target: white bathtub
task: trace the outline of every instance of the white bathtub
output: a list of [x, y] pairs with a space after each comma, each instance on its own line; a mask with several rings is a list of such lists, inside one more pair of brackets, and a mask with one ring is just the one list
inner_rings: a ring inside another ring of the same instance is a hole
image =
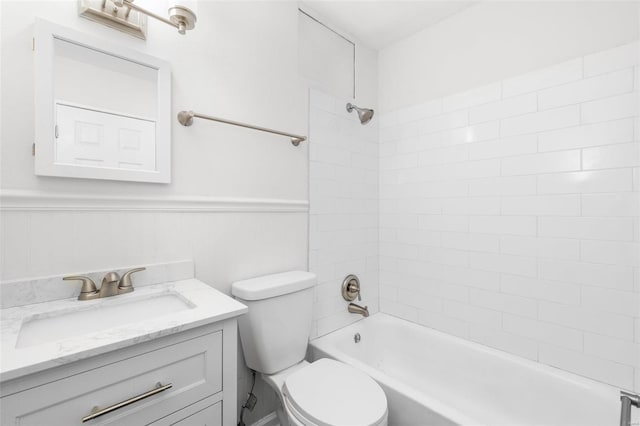
[[[390, 316], [379, 313], [373, 316], [311, 342], [311, 355], [313, 359], [328, 357], [350, 364], [365, 371], [383, 387], [389, 401], [389, 426], [413, 425], [560, 426], [614, 426], [619, 424], [619, 391], [613, 387], [495, 350]], [[353, 342], [356, 332], [362, 337], [359, 343]]]

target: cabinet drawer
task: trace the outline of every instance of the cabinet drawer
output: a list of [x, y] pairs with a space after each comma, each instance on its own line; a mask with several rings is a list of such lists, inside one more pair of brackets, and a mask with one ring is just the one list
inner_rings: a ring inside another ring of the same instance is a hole
[[[137, 426], [147, 424], [178, 410], [196, 401], [222, 391], [222, 331], [208, 334], [86, 371], [14, 394], [2, 398], [2, 425], [38, 426], [103, 425], [112, 424]], [[103, 409], [143, 394], [155, 388], [157, 383], [164, 385], [172, 384], [170, 388], [117, 409], [109, 413], [83, 423], [82, 418], [92, 413], [93, 408]]]

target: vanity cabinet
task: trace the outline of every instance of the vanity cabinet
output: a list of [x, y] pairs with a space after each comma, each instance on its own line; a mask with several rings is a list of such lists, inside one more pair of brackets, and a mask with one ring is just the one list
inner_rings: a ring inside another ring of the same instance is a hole
[[[38, 426], [105, 425], [131, 425], [230, 426], [235, 425], [236, 411], [237, 326], [235, 318], [138, 344], [3, 383], [0, 404], [2, 425]], [[109, 407], [117, 407], [93, 420], [86, 417]]]

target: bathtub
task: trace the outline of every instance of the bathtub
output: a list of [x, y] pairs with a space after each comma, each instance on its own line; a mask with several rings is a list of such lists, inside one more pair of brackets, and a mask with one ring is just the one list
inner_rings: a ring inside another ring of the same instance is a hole
[[[379, 312], [370, 317], [312, 341], [310, 345], [310, 355], [312, 359], [328, 357], [350, 364], [365, 371], [381, 385], [387, 395], [389, 406], [389, 426], [423, 425], [550, 426], [614, 426], [619, 424], [620, 403], [618, 390], [607, 385], [420, 326]], [[358, 332], [361, 340], [356, 344], [353, 337]]]

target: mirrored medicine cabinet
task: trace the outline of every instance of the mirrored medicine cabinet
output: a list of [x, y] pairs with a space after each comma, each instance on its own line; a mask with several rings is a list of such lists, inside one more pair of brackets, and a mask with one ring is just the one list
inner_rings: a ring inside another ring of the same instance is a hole
[[37, 20], [35, 28], [34, 47], [35, 55], [35, 174], [41, 176], [49, 176], [161, 183], [169, 183], [171, 178], [171, 108], [170, 99], [171, 87], [170, 66], [168, 62], [43, 20]]

